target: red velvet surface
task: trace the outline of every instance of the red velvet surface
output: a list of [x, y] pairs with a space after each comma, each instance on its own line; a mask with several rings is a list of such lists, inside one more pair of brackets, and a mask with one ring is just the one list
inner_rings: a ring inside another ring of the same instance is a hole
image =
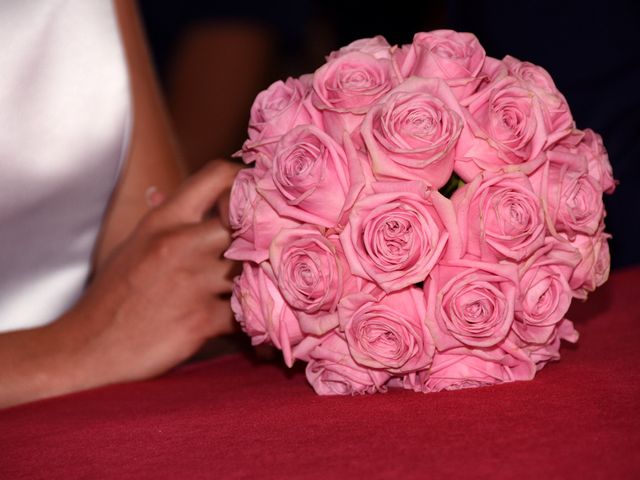
[[582, 335], [578, 347], [564, 346], [563, 361], [547, 366], [533, 381], [427, 395], [397, 390], [383, 395], [338, 398], [317, 397], [307, 384], [302, 370], [288, 371], [274, 364], [254, 364], [239, 354], [188, 366], [156, 380], [104, 388], [0, 411], [0, 479], [40, 478], [190, 478], [482, 478], [507, 479], [640, 478], [640, 268], [615, 273], [607, 285], [593, 295], [587, 303], [575, 305], [570, 313]]

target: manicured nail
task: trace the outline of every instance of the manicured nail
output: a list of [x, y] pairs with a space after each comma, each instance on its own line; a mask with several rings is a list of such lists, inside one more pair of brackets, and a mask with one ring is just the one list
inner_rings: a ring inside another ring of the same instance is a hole
[[147, 205], [152, 208], [158, 206], [163, 201], [164, 195], [158, 190], [156, 186], [150, 186], [145, 193], [145, 197]]

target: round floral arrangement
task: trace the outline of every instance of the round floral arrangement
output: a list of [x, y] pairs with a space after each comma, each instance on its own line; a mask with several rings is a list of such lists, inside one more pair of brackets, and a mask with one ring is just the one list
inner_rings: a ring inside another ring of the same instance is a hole
[[237, 320], [254, 344], [269, 343], [281, 350], [288, 366], [297, 359], [307, 362], [306, 375], [317, 394], [381, 393], [390, 386], [428, 392], [531, 379], [547, 362], [559, 359], [560, 340], [575, 342], [579, 336], [566, 315], [573, 298], [583, 299], [607, 279], [610, 264], [602, 196], [615, 190], [611, 167], [600, 136], [591, 130], [577, 131], [568, 104], [544, 68], [508, 56], [501, 60], [487, 56], [474, 34], [443, 30], [416, 34], [411, 45], [390, 46], [383, 37], [359, 40], [331, 54], [315, 73], [276, 82], [257, 96], [251, 112], [247, 139], [239, 155], [254, 167], [241, 170], [232, 189], [229, 214], [235, 238], [225, 256], [243, 262], [243, 273], [237, 277], [231, 302]]

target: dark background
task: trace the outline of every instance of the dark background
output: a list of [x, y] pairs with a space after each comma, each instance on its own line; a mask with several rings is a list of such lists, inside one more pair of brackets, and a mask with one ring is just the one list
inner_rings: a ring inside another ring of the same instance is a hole
[[416, 32], [444, 28], [474, 32], [490, 56], [501, 58], [507, 54], [538, 64], [548, 70], [571, 107], [578, 128], [592, 128], [603, 136], [619, 185], [614, 195], [605, 199], [608, 215], [605, 224], [614, 237], [610, 242], [613, 268], [640, 263], [640, 83], [640, 7], [632, 0], [616, 0], [605, 2], [552, 1], [516, 2], [500, 0], [488, 1], [394, 1], [381, 8], [368, 1], [315, 1], [243, 2], [139, 0], [154, 58], [186, 159], [194, 171], [211, 158], [228, 156], [240, 147], [245, 136], [249, 109], [255, 95], [275, 80], [314, 71], [322, 64], [327, 53], [356, 39], [383, 34], [391, 44], [409, 43]]

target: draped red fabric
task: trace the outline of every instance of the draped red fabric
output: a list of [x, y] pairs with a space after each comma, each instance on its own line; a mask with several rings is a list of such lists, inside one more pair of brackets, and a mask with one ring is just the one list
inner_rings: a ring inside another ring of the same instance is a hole
[[150, 381], [109, 387], [11, 408], [0, 412], [0, 479], [136, 478], [173, 479], [224, 478], [448, 478], [537, 479], [640, 478], [640, 268], [619, 271], [585, 303], [574, 305], [570, 314], [582, 336], [577, 346], [564, 345], [562, 361], [548, 366], [532, 381], [429, 395], [394, 390], [386, 394], [352, 397], [317, 397], [308, 386], [301, 368], [290, 371], [275, 364], [255, 364], [238, 354], [180, 368], [169, 375]]

